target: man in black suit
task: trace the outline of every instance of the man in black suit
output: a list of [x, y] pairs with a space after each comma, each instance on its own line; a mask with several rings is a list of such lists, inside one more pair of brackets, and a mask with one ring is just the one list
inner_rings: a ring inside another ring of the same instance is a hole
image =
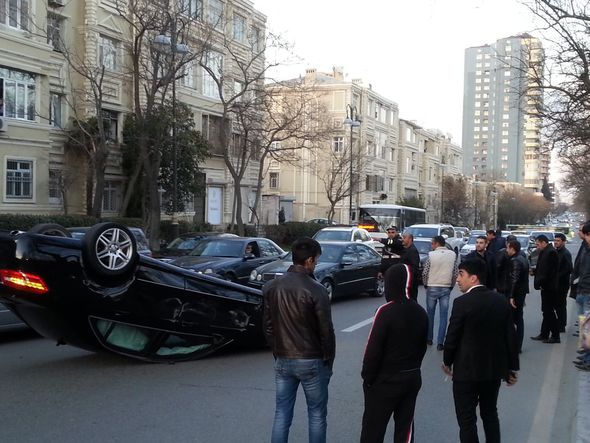
[[493, 289], [493, 278], [489, 275], [492, 271], [491, 266], [491, 260], [490, 253], [486, 250], [487, 240], [485, 236], [481, 235], [476, 238], [475, 249], [465, 256], [465, 257], [462, 261], [473, 259], [480, 260], [485, 264], [486, 268], [486, 278], [480, 282], [486, 285], [489, 289]]
[[570, 278], [573, 267], [571, 254], [566, 247], [567, 239], [563, 233], [556, 233], [554, 242], [558, 257], [558, 279], [557, 302], [557, 310], [558, 324], [561, 332], [565, 332], [565, 328], [567, 323], [567, 296], [570, 285]]
[[467, 260], [459, 265], [458, 286], [464, 294], [455, 300], [444, 345], [443, 371], [453, 377], [453, 394], [457, 419], [460, 429], [460, 442], [465, 443], [478, 442], [476, 406], [479, 405], [487, 443], [500, 443], [500, 428], [497, 410], [497, 399], [502, 378], [510, 385], [516, 384], [519, 365], [515, 333], [510, 306], [504, 297], [486, 288], [481, 282], [486, 272], [485, 265], [479, 260]]
[[517, 342], [517, 348], [519, 353], [521, 352], [524, 333], [524, 326], [523, 311], [526, 295], [529, 291], [529, 267], [528, 260], [520, 253], [521, 247], [520, 243], [516, 240], [511, 240], [507, 242], [506, 253], [509, 258], [508, 264], [506, 266], [507, 269], [504, 286], [506, 289], [504, 293], [509, 301], [513, 311], [513, 320], [516, 328]]
[[402, 235], [402, 242], [405, 249], [403, 256], [403, 264], [409, 265], [412, 276], [411, 277], [411, 284], [410, 295], [413, 300], [417, 300], [419, 277], [420, 257], [417, 249], [413, 242], [413, 235], [407, 232]]
[[534, 288], [541, 291], [542, 313], [543, 317], [540, 334], [530, 339], [541, 341], [544, 343], [560, 343], [560, 337], [559, 326], [557, 317], [558, 297], [558, 268], [559, 258], [556, 250], [549, 242], [548, 237], [543, 234], [536, 237], [536, 245], [540, 252], [534, 274]]

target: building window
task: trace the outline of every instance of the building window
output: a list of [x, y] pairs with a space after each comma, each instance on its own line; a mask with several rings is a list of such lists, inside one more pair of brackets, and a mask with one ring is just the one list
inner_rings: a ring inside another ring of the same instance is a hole
[[203, 95], [207, 97], [218, 99], [220, 98], [220, 94], [217, 82], [221, 80], [223, 65], [223, 57], [221, 53], [210, 51], [206, 54], [205, 61], [205, 65], [203, 68]]
[[6, 197], [13, 199], [33, 199], [33, 162], [31, 161], [8, 159], [6, 165]]
[[6, 24], [13, 28], [24, 30], [29, 30], [30, 0], [0, 0], [0, 24]]
[[269, 187], [272, 189], [278, 189], [279, 187], [279, 172], [270, 172], [269, 175]]
[[118, 113], [108, 110], [102, 110], [102, 116], [103, 122], [105, 129], [105, 134], [107, 141], [114, 142], [118, 142]]
[[48, 194], [50, 203], [60, 203], [62, 198], [62, 176], [61, 171], [57, 170], [49, 170], [49, 179]]
[[114, 212], [118, 212], [120, 205], [119, 198], [120, 194], [119, 190], [120, 186], [120, 182], [106, 180], [108, 181], [105, 181], [103, 197], [103, 211]]
[[36, 98], [36, 76], [26, 72], [0, 67], [0, 115], [7, 117], [16, 119], [34, 121], [36, 116], [35, 108]]
[[118, 70], [118, 43], [114, 40], [104, 36], [100, 36], [99, 41], [99, 50], [98, 54], [99, 58], [99, 64], [109, 70], [114, 71]]
[[252, 50], [256, 52], [260, 51], [261, 50], [262, 42], [262, 33], [260, 29], [256, 27], [252, 27], [251, 29], [250, 38], [250, 45]]
[[246, 18], [238, 14], [234, 14], [233, 19], [233, 39], [239, 42], [244, 43], [246, 39]]
[[203, 0], [180, 0], [180, 12], [185, 15], [190, 17], [197, 18], [202, 18], [203, 4]]
[[182, 85], [188, 88], [194, 88], [195, 86], [194, 64], [193, 61], [188, 61], [183, 65], [181, 69], [182, 81]]
[[60, 128], [62, 128], [62, 103], [63, 95], [55, 93], [50, 93], [49, 121], [50, 125]]
[[64, 18], [54, 14], [49, 13], [47, 17], [47, 43], [52, 46], [53, 50], [60, 52], [62, 52], [63, 48], [63, 42]]
[[339, 153], [344, 151], [344, 141], [343, 137], [333, 137], [332, 147], [334, 152]]
[[219, 0], [209, 0], [209, 9], [207, 19], [209, 23], [217, 29], [223, 28], [222, 27], [223, 7], [223, 3]]

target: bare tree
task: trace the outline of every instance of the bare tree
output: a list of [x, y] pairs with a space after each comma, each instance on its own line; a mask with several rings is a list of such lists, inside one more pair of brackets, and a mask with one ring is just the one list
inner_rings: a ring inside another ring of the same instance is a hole
[[462, 177], [455, 178], [451, 176], [444, 176], [442, 183], [442, 216], [441, 220], [452, 224], [456, 226], [465, 226], [471, 217], [471, 209], [467, 204], [466, 180]]

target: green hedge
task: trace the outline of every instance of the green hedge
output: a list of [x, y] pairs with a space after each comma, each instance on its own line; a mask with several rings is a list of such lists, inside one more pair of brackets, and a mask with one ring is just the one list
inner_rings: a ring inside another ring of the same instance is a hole
[[276, 225], [269, 225], [265, 226], [265, 236], [280, 245], [289, 246], [297, 239], [303, 237], [311, 237], [324, 226], [315, 223], [293, 222], [285, 222], [287, 223]]

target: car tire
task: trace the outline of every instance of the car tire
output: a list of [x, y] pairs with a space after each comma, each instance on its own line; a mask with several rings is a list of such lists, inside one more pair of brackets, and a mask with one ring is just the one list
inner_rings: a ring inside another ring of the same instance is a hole
[[371, 291], [371, 295], [375, 297], [382, 297], [384, 294], [384, 279], [380, 279], [376, 278], [375, 281], [375, 287], [373, 291]]
[[126, 227], [120, 224], [111, 222], [96, 224], [88, 230], [82, 239], [82, 253], [84, 264], [86, 271], [97, 277], [126, 277], [131, 275], [137, 264], [139, 259], [136, 241], [131, 231]]
[[329, 279], [324, 279], [321, 283], [326, 289], [328, 294], [328, 298], [331, 300], [333, 299], [334, 291], [334, 286], [333, 282]]
[[71, 233], [66, 228], [61, 225], [53, 223], [41, 223], [43, 224], [38, 224], [32, 227], [28, 232], [33, 233], [54, 236], [71, 238], [72, 237]]

